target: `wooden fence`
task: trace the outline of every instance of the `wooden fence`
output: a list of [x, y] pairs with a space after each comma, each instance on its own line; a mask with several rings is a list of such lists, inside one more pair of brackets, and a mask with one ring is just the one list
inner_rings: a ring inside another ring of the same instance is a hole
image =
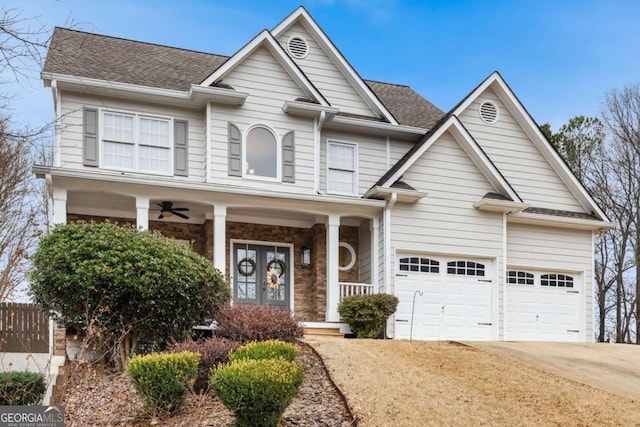
[[6, 303], [0, 303], [0, 352], [43, 353], [49, 353], [49, 318], [33, 304], [17, 303]]

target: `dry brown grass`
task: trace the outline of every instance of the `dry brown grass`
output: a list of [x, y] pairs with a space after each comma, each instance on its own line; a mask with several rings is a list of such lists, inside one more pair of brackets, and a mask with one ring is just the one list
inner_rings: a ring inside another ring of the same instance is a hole
[[640, 402], [625, 398], [578, 383], [500, 355], [453, 343], [379, 340], [350, 340], [331, 338], [310, 337], [306, 340], [321, 354], [335, 382], [346, 395], [352, 409], [361, 420], [360, 427], [447, 425], [591, 426], [596, 425], [640, 426]]

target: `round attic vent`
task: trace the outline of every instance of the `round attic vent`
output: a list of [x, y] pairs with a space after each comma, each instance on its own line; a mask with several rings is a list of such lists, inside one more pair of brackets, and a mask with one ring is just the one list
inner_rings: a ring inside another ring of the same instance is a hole
[[480, 105], [479, 112], [481, 118], [485, 123], [492, 124], [497, 122], [499, 115], [497, 105], [490, 101], [485, 101]]
[[298, 36], [294, 36], [289, 39], [287, 46], [289, 51], [292, 56], [296, 58], [301, 59], [306, 57], [308, 53], [308, 45], [305, 39]]

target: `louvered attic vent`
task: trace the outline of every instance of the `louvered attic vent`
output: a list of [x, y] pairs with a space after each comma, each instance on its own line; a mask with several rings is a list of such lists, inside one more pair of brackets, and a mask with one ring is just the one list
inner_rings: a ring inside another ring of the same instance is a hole
[[497, 107], [494, 103], [489, 101], [484, 101], [480, 106], [479, 113], [482, 120], [487, 123], [490, 124], [497, 122], [499, 116]]
[[291, 55], [296, 58], [301, 59], [306, 57], [308, 53], [308, 46], [306, 40], [298, 36], [294, 36], [289, 39], [288, 44], [288, 49]]

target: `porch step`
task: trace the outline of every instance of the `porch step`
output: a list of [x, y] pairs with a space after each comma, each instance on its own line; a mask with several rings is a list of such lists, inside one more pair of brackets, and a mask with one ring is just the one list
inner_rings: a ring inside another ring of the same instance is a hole
[[333, 336], [344, 337], [344, 334], [340, 333], [340, 327], [303, 327], [304, 335], [312, 335]]

